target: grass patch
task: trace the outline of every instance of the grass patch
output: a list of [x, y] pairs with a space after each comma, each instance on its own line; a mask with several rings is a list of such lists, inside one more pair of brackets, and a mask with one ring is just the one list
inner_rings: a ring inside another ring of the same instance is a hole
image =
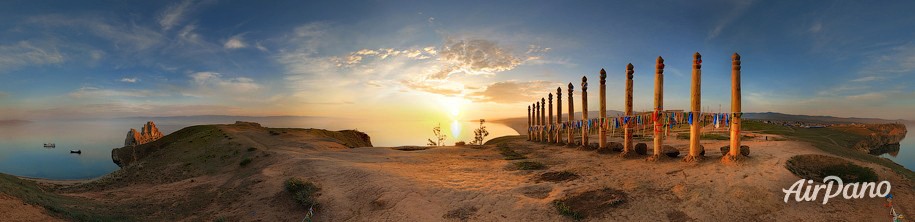
[[607, 211], [620, 206], [621, 205], [626, 202], [627, 196], [624, 192], [608, 188], [593, 190], [585, 192], [563, 199], [558, 199], [553, 201], [552, 204], [559, 214], [575, 220], [581, 220], [589, 216], [598, 215], [602, 214]]
[[510, 148], [506, 145], [504, 145], [500, 144], [498, 148], [498, 149], [503, 156], [505, 160], [510, 160], [527, 159], [525, 158], [527, 157], [522, 154], [518, 153]]
[[549, 172], [541, 174], [538, 178], [538, 181], [550, 181], [555, 182], [573, 180], [578, 178], [580, 177], [576, 174], [572, 172], [568, 171], [559, 171], [557, 172]]
[[393, 147], [392, 149], [403, 151], [416, 151], [429, 149], [432, 147], [424, 146], [402, 146], [398, 147]]
[[[728, 135], [721, 134], [715, 133], [702, 133], [700, 137], [701, 140], [728, 140], [730, 139]], [[677, 134], [677, 138], [686, 140], [690, 139], [690, 133], [688, 132], [684, 132], [686, 133], [681, 133]]]
[[574, 211], [571, 207], [567, 205], [563, 202], [558, 200], [553, 200], [552, 204], [559, 214], [570, 218], [577, 221], [584, 219], [584, 217], [581, 213]]
[[915, 172], [895, 163], [890, 160], [858, 151], [851, 148], [856, 143], [866, 138], [866, 134], [862, 136], [861, 127], [838, 127], [816, 128], [808, 128], [792, 127], [775, 124], [769, 124], [764, 122], [753, 120], [744, 120], [741, 128], [745, 131], [757, 131], [762, 133], [780, 135], [791, 139], [810, 143], [819, 149], [831, 154], [846, 158], [853, 159], [865, 162], [875, 163], [888, 168], [902, 175], [911, 181], [915, 178]]
[[252, 152], [257, 150], [258, 149], [254, 147], [250, 147], [246, 150], [249, 152]]
[[320, 189], [311, 182], [305, 182], [300, 179], [292, 177], [286, 180], [284, 184], [286, 191], [290, 193], [293, 199], [299, 204], [305, 207], [306, 209], [319, 206], [316, 200], [316, 194]]
[[494, 138], [489, 140], [484, 143], [484, 145], [496, 145], [501, 143], [505, 143], [510, 141], [521, 140], [525, 140], [527, 139], [527, 135], [516, 135], [512, 136], [503, 136]]
[[245, 167], [246, 166], [252, 162], [252, 159], [248, 158], [246, 158], [242, 160], [239, 164], [241, 167]]
[[4, 174], [0, 174], [0, 192], [19, 199], [26, 203], [43, 207], [54, 216], [74, 221], [137, 221], [123, 213], [124, 209], [107, 206], [102, 205], [93, 201], [82, 198], [65, 196], [46, 191], [47, 188], [37, 184], [31, 181], [20, 179], [14, 176]]
[[861, 166], [844, 159], [829, 156], [810, 154], [806, 155], [799, 155], [791, 157], [785, 164], [786, 168], [797, 176], [807, 179], [811, 179], [820, 181], [827, 176], [839, 176], [843, 181], [854, 182], [876, 182], [878, 177], [874, 170], [870, 168]]
[[514, 165], [520, 170], [541, 170], [546, 168], [547, 167], [543, 164], [539, 162], [527, 161], [523, 161], [519, 162], [515, 162]]

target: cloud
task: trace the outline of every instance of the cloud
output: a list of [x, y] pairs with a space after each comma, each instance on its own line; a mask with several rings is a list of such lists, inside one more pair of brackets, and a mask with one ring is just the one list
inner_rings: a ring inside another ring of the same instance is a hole
[[443, 81], [416, 81], [402, 80], [401, 83], [408, 88], [413, 90], [449, 96], [457, 96], [463, 94], [463, 85], [457, 85], [449, 82]]
[[861, 100], [866, 101], [883, 100], [887, 98], [886, 94], [882, 92], [869, 92], [871, 93], [867, 93], [855, 95], [846, 96], [845, 98], [851, 100]]
[[126, 78], [123, 78], [119, 81], [124, 82], [131, 83], [135, 83], [139, 81], [139, 79], [135, 77], [131, 78], [124, 77]]
[[229, 49], [238, 49], [247, 47], [247, 45], [244, 41], [242, 37], [243, 34], [239, 34], [231, 37], [224, 43], [224, 48]]
[[737, 1], [733, 1], [734, 7], [733, 9], [728, 11], [729, 13], [725, 15], [725, 17], [718, 19], [718, 22], [714, 28], [708, 33], [707, 39], [713, 39], [720, 35], [723, 30], [728, 26], [735, 20], [741, 17], [752, 4], [754, 0], [739, 0]]
[[457, 73], [464, 73], [470, 75], [491, 75], [500, 72], [510, 70], [522, 63], [522, 60], [516, 57], [508, 50], [498, 46], [495, 42], [482, 39], [472, 39], [468, 40], [459, 40], [457, 41], [447, 40], [439, 53], [438, 59], [443, 63], [444, 67], [436, 73], [430, 76], [432, 79], [446, 79], [451, 75]]
[[363, 49], [350, 53], [349, 55], [342, 58], [335, 58], [336, 64], [339, 67], [352, 67], [361, 63], [363, 63], [363, 59], [370, 57], [376, 58], [382, 60], [400, 56], [411, 59], [420, 60], [428, 59], [437, 54], [437, 51], [432, 46], [419, 49], [409, 49], [399, 50], [392, 48], [381, 48], [376, 50], [370, 49]]
[[875, 76], [865, 76], [855, 79], [851, 80], [851, 82], [868, 82], [882, 79], [881, 77]]
[[251, 93], [261, 89], [261, 85], [257, 84], [253, 79], [245, 77], [225, 78], [220, 73], [212, 72], [198, 72], [188, 75], [191, 79], [191, 84], [194, 86], [194, 90], [189, 90], [184, 92], [185, 95], [197, 97], [218, 96], [229, 94], [230, 95], [239, 95]]
[[164, 36], [157, 31], [131, 23], [129, 24], [105, 21], [101, 18], [85, 17], [74, 18], [74, 17], [58, 15], [47, 15], [43, 16], [35, 16], [28, 19], [30, 23], [38, 24], [56, 28], [71, 28], [84, 29], [93, 35], [109, 40], [114, 45], [116, 49], [123, 49], [144, 50], [162, 44], [165, 40]]
[[0, 45], [0, 72], [10, 70], [24, 66], [33, 65], [56, 64], [61, 63], [65, 61], [64, 56], [56, 49], [58, 48], [46, 44], [37, 46], [28, 41], [22, 41], [11, 45]]
[[158, 16], [158, 22], [163, 30], [168, 30], [175, 26], [179, 24], [184, 17], [190, 10], [193, 2], [189, 0], [179, 2], [170, 5], [162, 11], [160, 13]]
[[823, 26], [822, 22], [818, 21], [817, 21], [810, 27], [809, 31], [812, 33], [818, 33], [822, 30]]
[[263, 52], [269, 52], [269, 49], [262, 45], [261, 42], [257, 42], [256, 44], [255, 42], [255, 47], [259, 50]]
[[128, 97], [140, 97], [161, 96], [161, 95], [148, 90], [126, 90], [104, 89], [95, 87], [85, 86], [87, 87], [82, 87], [68, 94], [71, 98], [80, 99], [94, 99], [105, 98]]
[[545, 81], [527, 81], [523, 82], [515, 81], [505, 81], [501, 82], [497, 82], [490, 85], [481, 91], [470, 93], [469, 98], [475, 101], [482, 102], [507, 103], [513, 103], [530, 101], [531, 98], [535, 98], [543, 95], [547, 93], [553, 92], [551, 86], [561, 86], [561, 83]]

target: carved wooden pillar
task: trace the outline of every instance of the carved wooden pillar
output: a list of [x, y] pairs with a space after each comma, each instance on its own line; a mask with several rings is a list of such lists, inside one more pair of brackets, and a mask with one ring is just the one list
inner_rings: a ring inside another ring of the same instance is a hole
[[740, 145], [741, 139], [740, 135], [741, 127], [741, 76], [741, 63], [739, 54], [735, 53], [732, 57], [732, 84], [731, 117], [730, 124], [731, 122], [730, 133], [730, 146], [729, 155], [735, 158], [740, 157]]
[[556, 102], [556, 106], [557, 116], [555, 124], [556, 128], [555, 133], [555, 138], [554, 142], [557, 143], [562, 143], [561, 135], [562, 117], [562, 93], [561, 86], [557, 88], [556, 96], [557, 100]]
[[582, 133], [581, 146], [584, 147], [588, 147], [588, 129], [587, 124], [588, 118], [587, 95], [587, 78], [583, 75], [581, 84], [582, 90], [582, 128], [581, 135]]
[[702, 151], [700, 140], [701, 126], [699, 122], [700, 118], [701, 100], [701, 56], [697, 51], [694, 55], [692, 74], [691, 91], [691, 117], [689, 121], [691, 121], [690, 128], [690, 149], [688, 154], [683, 161], [692, 162], [700, 161], [702, 157], [700, 155]]
[[607, 138], [606, 131], [602, 124], [606, 119], [606, 71], [602, 68], [599, 73], [600, 74], [599, 99], [599, 107], [600, 111], [598, 124], [600, 124], [599, 131], [598, 129], [599, 135], [599, 148], [602, 149], [606, 148], [607, 144]]
[[528, 137], [529, 135], [528, 141], [530, 141], [533, 139], [532, 134], [532, 126], [531, 107], [530, 104], [527, 108], [528, 132]]
[[626, 65], [626, 75], [625, 104], [625, 116], [631, 118], [625, 123], [624, 132], [624, 141], [623, 145], [624, 147], [621, 156], [626, 157], [631, 156], [633, 151], [632, 134], [634, 130], [632, 127], [633, 123], [635, 120], [632, 109], [633, 107], [633, 87], [634, 67], [631, 63]]
[[553, 104], [553, 94], [549, 92], [548, 97], [548, 110], [547, 108], [548, 113], [547, 130], [546, 129], [547, 135], [547, 141], [548, 143], [552, 143], [554, 138], [553, 135], [553, 130], [552, 126], [554, 121], [553, 120], [553, 108], [552, 110]]
[[664, 112], [663, 103], [663, 80], [664, 62], [663, 58], [659, 56], [656, 65], [655, 84], [654, 109], [652, 119], [654, 122], [654, 132], [653, 145], [654, 151], [652, 155], [649, 159], [653, 161], [660, 158], [663, 144], [663, 135], [662, 133], [663, 127], [662, 113]]
[[534, 141], [539, 141], [540, 137], [539, 136], [540, 121], [539, 114], [539, 103], [535, 102], [533, 106], [534, 106], [534, 120], [533, 120], [535, 127], [533, 130], [534, 137]]
[[574, 141], [574, 130], [573, 125], [575, 120], [574, 109], [573, 88], [574, 90], [573, 84], [570, 82], [568, 85], [568, 105], [569, 109], [568, 122], [569, 123], [567, 133], [567, 143], [569, 146], [573, 145]]
[[541, 103], [540, 108], [541, 114], [540, 114], [542, 126], [540, 132], [540, 142], [545, 142], [546, 140], [546, 135], [545, 137], [546, 131], [546, 127], [547, 123], [546, 120], [546, 103], [545, 98], [541, 98]]

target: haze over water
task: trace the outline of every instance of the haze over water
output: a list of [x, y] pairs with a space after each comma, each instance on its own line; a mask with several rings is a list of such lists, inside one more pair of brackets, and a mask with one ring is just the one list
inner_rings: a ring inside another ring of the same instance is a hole
[[[311, 117], [236, 117], [215, 116], [211, 117], [179, 117], [133, 118], [109, 120], [54, 121], [42, 122], [34, 122], [22, 125], [0, 126], [0, 172], [20, 176], [53, 179], [86, 179], [99, 177], [119, 169], [111, 160], [111, 149], [122, 147], [129, 128], [140, 129], [146, 121], [153, 120], [164, 135], [188, 126], [203, 124], [230, 124], [237, 120], [258, 122], [267, 127], [314, 128], [333, 130], [357, 129], [370, 135], [374, 147], [382, 147], [412, 145], [426, 145], [426, 139], [433, 137], [431, 129], [438, 123], [431, 121], [372, 121], [353, 119], [321, 118]], [[476, 121], [457, 122], [441, 122], [442, 133], [447, 133], [446, 145], [452, 145], [457, 141], [473, 141], [473, 130], [480, 124]], [[506, 135], [518, 135], [513, 129], [500, 124], [488, 122], [485, 125], [490, 133], [489, 139]], [[56, 143], [56, 148], [42, 148], [43, 143]], [[71, 149], [81, 149], [83, 154], [70, 154]]]

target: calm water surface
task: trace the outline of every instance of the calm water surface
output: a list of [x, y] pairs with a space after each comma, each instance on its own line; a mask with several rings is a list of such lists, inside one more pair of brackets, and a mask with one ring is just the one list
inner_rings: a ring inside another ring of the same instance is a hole
[[[355, 129], [368, 133], [374, 146], [426, 145], [426, 138], [432, 138], [432, 128], [438, 122], [428, 121], [396, 121], [384, 122], [349, 119], [340, 119], [305, 117], [252, 117], [248, 118], [226, 117], [205, 117], [197, 118], [180, 117], [176, 118], [162, 118], [72, 121], [39, 122], [10, 126], [0, 126], [0, 172], [20, 176], [54, 179], [85, 179], [98, 177], [119, 169], [112, 161], [110, 154], [112, 149], [123, 146], [127, 131], [131, 128], [139, 129], [148, 120], [155, 121], [157, 126], [165, 135], [188, 126], [203, 124], [221, 124], [232, 123], [237, 120], [258, 122], [267, 127], [318, 128], [333, 130]], [[442, 132], [447, 134], [446, 143], [450, 145], [457, 141], [473, 141], [473, 129], [477, 128], [479, 123], [474, 121], [466, 122], [441, 122]], [[488, 139], [506, 135], [517, 135], [518, 133], [506, 126], [494, 123], [486, 123], [487, 130], [491, 133]], [[43, 143], [56, 143], [56, 148], [42, 148]], [[70, 154], [71, 149], [81, 149], [83, 154]]]
[[900, 142], [900, 148], [899, 152], [894, 155], [892, 154], [882, 154], [881, 157], [885, 157], [890, 159], [899, 164], [911, 170], [915, 170], [915, 138], [912, 137], [914, 136], [911, 131], [915, 131], [915, 125], [907, 125], [906, 128], [908, 131], [905, 139]]

